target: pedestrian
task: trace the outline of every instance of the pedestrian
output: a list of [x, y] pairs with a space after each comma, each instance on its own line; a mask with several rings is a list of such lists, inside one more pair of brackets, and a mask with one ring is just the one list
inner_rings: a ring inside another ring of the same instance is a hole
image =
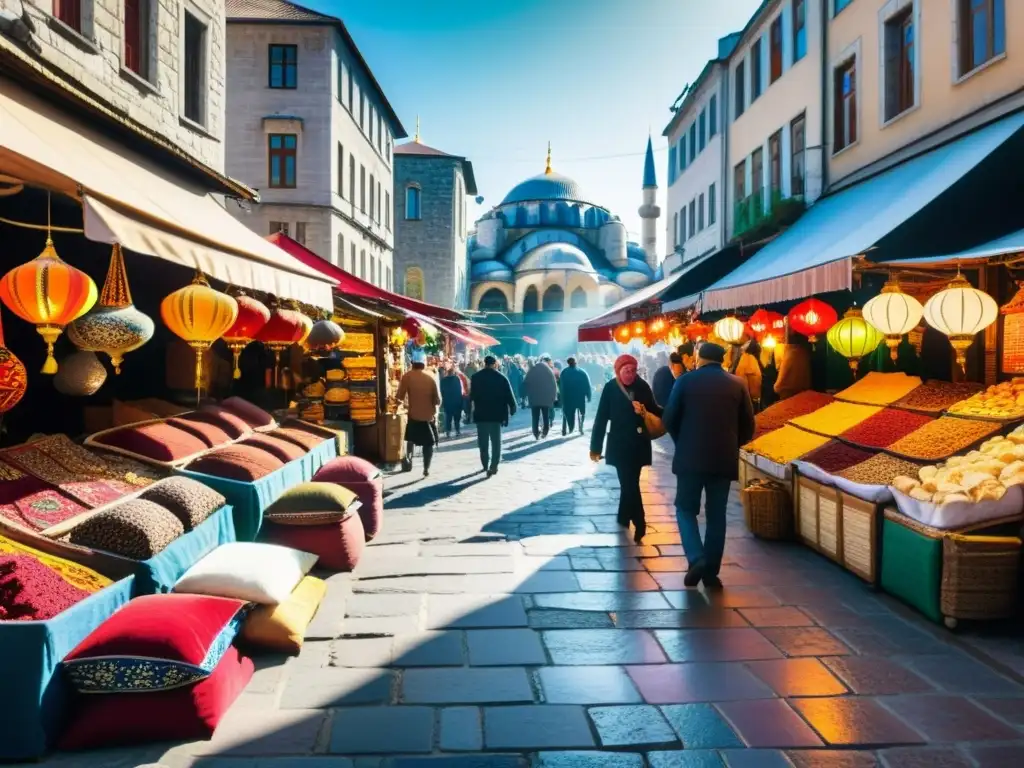
[[760, 358], [761, 352], [760, 346], [756, 340], [750, 338], [744, 345], [734, 348], [733, 361], [729, 372], [745, 380], [755, 411], [759, 410], [763, 377], [763, 370]]
[[501, 455], [501, 427], [506, 426], [517, 409], [516, 398], [509, 380], [496, 368], [496, 360], [492, 355], [484, 358], [484, 368], [475, 374], [471, 380], [470, 390], [477, 429], [477, 435], [482, 467], [489, 478], [497, 473]]
[[522, 386], [524, 374], [518, 362], [515, 358], [507, 358], [507, 377], [519, 404], [522, 405]]
[[[652, 464], [652, 441], [644, 422], [644, 413], [649, 412], [661, 417], [662, 410], [655, 400], [649, 384], [637, 375], [637, 359], [631, 355], [623, 353], [614, 362], [615, 381], [607, 385], [602, 392], [592, 430], [590, 458], [597, 463], [602, 457], [602, 449], [607, 464], [616, 468], [620, 486], [620, 499], [618, 509], [617, 522], [624, 528], [634, 525], [634, 541], [639, 544], [646, 532], [645, 514], [640, 487], [640, 477], [643, 467]], [[605, 441], [606, 430], [608, 434], [607, 447]]]
[[[707, 587], [721, 587], [719, 576], [726, 539], [726, 510], [731, 484], [738, 476], [739, 448], [753, 437], [755, 425], [752, 403], [746, 381], [723, 369], [724, 347], [706, 342], [698, 349], [697, 370], [677, 380], [663, 415], [663, 424], [676, 443], [672, 469], [677, 478], [676, 515], [682, 543], [689, 567], [683, 583], [688, 587], [697, 586], [702, 580]], [[697, 518], [700, 512], [702, 492], [705, 498], [706, 532], [702, 540]]]
[[776, 360], [780, 360], [778, 367], [778, 375], [774, 388], [775, 394], [782, 400], [804, 391], [811, 389], [812, 382], [811, 359], [811, 350], [807, 342], [800, 337], [796, 337], [791, 343], [780, 345], [781, 351], [776, 353]]
[[652, 389], [656, 402], [663, 407], [667, 404], [674, 382], [684, 373], [683, 357], [677, 352], [672, 352], [669, 356], [667, 364], [661, 367], [655, 372], [652, 382]]
[[[524, 380], [524, 390], [531, 409], [533, 432], [536, 440], [548, 436], [550, 425], [550, 412], [557, 398], [557, 384], [553, 369], [545, 362], [541, 361], [531, 367]], [[543, 430], [539, 427], [543, 422]]]
[[423, 453], [423, 476], [428, 477], [436, 439], [436, 418], [441, 399], [437, 379], [426, 371], [426, 359], [422, 350], [413, 353], [411, 369], [402, 376], [396, 396], [399, 402], [408, 401], [408, 420], [405, 433], [407, 460], [404, 464], [406, 471], [411, 471], [413, 466], [414, 448], [419, 445]]
[[445, 437], [450, 437], [453, 426], [457, 437], [461, 435], [461, 419], [464, 407], [463, 383], [453, 362], [449, 362], [446, 367], [445, 374], [441, 381], [440, 387], [441, 401], [444, 417], [444, 431]]
[[562, 434], [573, 433], [576, 414], [579, 413], [579, 433], [583, 435], [586, 404], [591, 401], [592, 393], [592, 386], [590, 378], [586, 371], [578, 365], [576, 358], [570, 356], [567, 360], [567, 368], [563, 370], [560, 379], [560, 385], [563, 414]]

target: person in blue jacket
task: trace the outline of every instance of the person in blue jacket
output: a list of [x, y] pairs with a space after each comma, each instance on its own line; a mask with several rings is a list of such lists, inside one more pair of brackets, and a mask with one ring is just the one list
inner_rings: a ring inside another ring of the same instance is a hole
[[444, 433], [446, 437], [450, 437], [453, 424], [456, 436], [461, 436], [461, 419], [463, 408], [463, 389], [462, 382], [453, 363], [449, 362], [446, 366], [444, 375], [440, 384], [440, 389], [444, 419]]

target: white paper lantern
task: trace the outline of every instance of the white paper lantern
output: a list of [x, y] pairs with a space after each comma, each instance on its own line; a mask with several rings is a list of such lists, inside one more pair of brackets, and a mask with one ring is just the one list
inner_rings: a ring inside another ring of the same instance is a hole
[[998, 316], [998, 305], [992, 297], [980, 290], [973, 288], [963, 276], [958, 274], [948, 287], [931, 297], [924, 306], [924, 318], [929, 325], [947, 336], [956, 354], [956, 360], [963, 371], [966, 361], [965, 351], [970, 347], [975, 335], [995, 322]]
[[897, 280], [890, 280], [883, 287], [880, 294], [867, 302], [863, 309], [863, 317], [872, 326], [883, 333], [893, 361], [897, 361], [897, 350], [903, 335], [908, 333], [920, 324], [924, 309], [917, 299], [902, 292]]
[[714, 326], [714, 334], [723, 341], [729, 344], [738, 344], [742, 342], [745, 334], [745, 328], [744, 323], [734, 316], [729, 316], [716, 322]]

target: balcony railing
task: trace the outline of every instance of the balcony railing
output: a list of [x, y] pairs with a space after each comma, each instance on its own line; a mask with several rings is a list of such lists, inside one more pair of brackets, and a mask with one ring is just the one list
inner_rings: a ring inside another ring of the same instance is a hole
[[762, 192], [754, 193], [734, 205], [734, 217], [733, 238], [761, 228], [770, 226], [777, 227], [790, 225], [801, 215], [805, 208], [803, 196], [784, 197], [780, 190], [771, 190], [767, 198]]

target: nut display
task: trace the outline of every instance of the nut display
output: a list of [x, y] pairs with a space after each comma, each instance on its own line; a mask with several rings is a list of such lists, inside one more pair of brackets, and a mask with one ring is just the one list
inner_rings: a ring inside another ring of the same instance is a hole
[[374, 350], [374, 333], [366, 333], [354, 332], [346, 330], [345, 337], [338, 348], [342, 351], [364, 354], [372, 354]]
[[846, 389], [836, 394], [836, 399], [861, 404], [886, 406], [906, 396], [921, 385], [922, 381], [919, 377], [907, 375], [899, 372], [891, 373], [870, 372], [861, 379]]
[[859, 423], [881, 411], [881, 407], [848, 403], [837, 401], [806, 415], [791, 419], [790, 424], [806, 430], [831, 437], [836, 437]]
[[841, 470], [838, 475], [848, 481], [864, 485], [886, 486], [892, 484], [895, 478], [904, 475], [916, 475], [922, 464], [880, 453], [866, 460]]
[[887, 408], [842, 433], [841, 438], [846, 441], [855, 445], [880, 449], [888, 446], [923, 426], [933, 420], [932, 416], [891, 408]]
[[1014, 378], [1012, 380], [991, 386], [967, 399], [956, 403], [948, 409], [948, 413], [972, 417], [1009, 421], [1024, 418], [1024, 378]]
[[956, 383], [937, 380], [929, 380], [902, 398], [893, 403], [893, 407], [928, 413], [937, 414], [941, 413], [960, 401], [969, 398], [983, 390], [984, 385], [971, 382]]
[[812, 464], [828, 474], [835, 474], [849, 467], [867, 460], [874, 456], [875, 452], [856, 447], [834, 440], [804, 456], [802, 461]]
[[342, 361], [343, 367], [349, 372], [360, 369], [376, 369], [376, 358], [371, 355], [347, 358]]
[[890, 485], [917, 500], [940, 504], [959, 502], [975, 502], [1000, 499], [1011, 486], [1024, 484], [1024, 444], [1009, 438], [995, 437], [984, 442], [978, 449], [961, 456], [954, 456], [942, 464], [921, 467], [917, 473], [907, 473], [895, 478]]
[[954, 455], [995, 432], [1000, 428], [997, 423], [944, 416], [927, 424], [888, 446], [886, 450], [907, 458], [926, 460], [942, 460]]
[[745, 446], [746, 450], [781, 464], [788, 463], [801, 457], [828, 442], [828, 438], [808, 432], [792, 426], [787, 425], [761, 436]]
[[775, 403], [756, 415], [756, 423], [755, 438], [781, 427], [794, 418], [813, 412], [831, 403], [833, 399], [831, 395], [811, 390], [807, 390]]

